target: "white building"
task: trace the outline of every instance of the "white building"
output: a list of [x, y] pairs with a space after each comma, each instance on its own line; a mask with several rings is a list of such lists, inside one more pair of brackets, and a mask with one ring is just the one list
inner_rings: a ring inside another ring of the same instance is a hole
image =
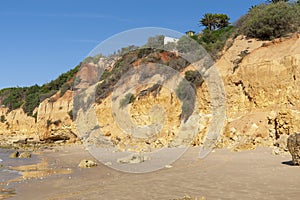
[[164, 39], [164, 45], [166, 45], [168, 43], [176, 43], [180, 40], [175, 38], [165, 36]]

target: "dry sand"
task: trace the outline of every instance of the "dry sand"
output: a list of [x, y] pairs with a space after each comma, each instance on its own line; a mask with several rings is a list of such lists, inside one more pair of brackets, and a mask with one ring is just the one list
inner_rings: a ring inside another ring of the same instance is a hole
[[249, 200], [258, 199], [262, 200], [267, 199], [300, 199], [300, 167], [290, 165], [291, 156], [287, 155], [281, 156], [275, 156], [271, 154], [271, 149], [265, 148], [260, 148], [256, 150], [239, 152], [239, 153], [223, 149], [217, 150], [204, 159], [197, 159], [199, 148], [190, 148], [179, 160], [172, 164], [173, 167], [149, 173], [141, 174], [132, 174], [116, 171], [100, 163], [95, 168], [85, 169], [79, 169], [77, 166], [81, 159], [93, 159], [88, 152], [79, 146], [73, 146], [71, 147], [63, 147], [57, 152], [45, 153], [40, 156], [49, 159], [48, 165], [53, 171], [61, 169], [63, 172], [67, 169], [73, 172], [70, 174], [55, 174], [42, 178], [19, 181], [9, 185], [16, 188], [16, 195], [10, 199], [18, 200], [44, 199], [59, 200], [63, 199], [74, 200], [88, 200], [97, 199], [106, 200], [157, 199], [164, 200], [181, 198], [187, 195], [195, 197], [205, 197], [209, 200], [226, 199], [238, 199]]

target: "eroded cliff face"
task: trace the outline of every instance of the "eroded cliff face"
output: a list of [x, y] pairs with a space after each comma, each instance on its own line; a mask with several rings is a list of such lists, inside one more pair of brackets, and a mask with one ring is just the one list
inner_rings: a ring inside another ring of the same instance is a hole
[[67, 91], [61, 98], [59, 92], [50, 98], [44, 100], [35, 111], [37, 111], [37, 117], [28, 116], [21, 108], [13, 111], [9, 112], [7, 108], [0, 108], [0, 114], [2, 119], [0, 123], [0, 128], [1, 144], [4, 145], [11, 144], [15, 142], [27, 140], [32, 142], [47, 141], [52, 142], [60, 140], [63, 141], [63, 140], [73, 142], [76, 140], [75, 127], [71, 119], [69, 114], [72, 110], [73, 104], [73, 96], [71, 91]]
[[0, 132], [1, 144], [12, 143], [10, 142], [18, 140], [20, 139], [31, 138], [36, 138], [36, 127], [35, 118], [31, 117], [29, 117], [24, 113], [23, 109], [19, 109], [8, 112], [8, 108], [1, 108], [0, 111], [1, 118], [0, 127]]
[[40, 140], [54, 140], [52, 141], [61, 140], [67, 140], [70, 142], [76, 142], [76, 131], [75, 126], [72, 119], [71, 120], [73, 105], [73, 94], [71, 91], [67, 91], [61, 98], [59, 93], [44, 101], [39, 105], [37, 112], [38, 112], [37, 119], [37, 123], [36, 123], [38, 134]]
[[[299, 131], [299, 123], [295, 122], [299, 120], [300, 92], [300, 84], [299, 80], [300, 64], [300, 42], [299, 35], [295, 34], [292, 38], [286, 39], [277, 39], [271, 42], [248, 40], [240, 36], [234, 42], [231, 48], [225, 54], [217, 64], [221, 72], [226, 90], [227, 98], [227, 116], [228, 122], [221, 143], [222, 145], [229, 146], [236, 150], [254, 148], [258, 145], [263, 145], [280, 147], [280, 149], [285, 149], [287, 135]], [[237, 64], [234, 59], [238, 57], [239, 52], [246, 52], [248, 53]], [[276, 148], [276, 152], [281, 151]]]
[[[275, 153], [286, 150], [286, 139], [288, 135], [300, 131], [299, 115], [300, 111], [300, 43], [299, 35], [295, 34], [292, 38], [284, 39], [279, 39], [269, 42], [250, 39], [240, 36], [230, 42], [231, 46], [223, 52], [221, 59], [217, 61], [216, 65], [223, 80], [226, 93], [227, 118], [223, 133], [218, 142], [218, 147], [227, 147], [235, 150], [252, 149], [259, 145], [266, 146], [276, 146]], [[150, 110], [154, 105], [161, 105], [165, 112], [164, 125], [157, 137], [145, 139], [135, 139], [124, 132], [116, 120], [112, 105], [113, 97], [110, 95], [99, 104], [94, 106], [102, 135], [113, 143], [121, 150], [131, 147], [136, 151], [144, 151], [154, 148], [165, 146], [175, 146], [185, 143], [192, 145], [199, 145], [203, 143], [209, 123], [211, 122], [210, 107], [211, 99], [205, 83], [203, 86], [197, 89], [197, 100], [195, 110], [187, 124], [180, 120], [181, 104], [175, 93], [163, 87], [156, 95], [150, 94], [136, 99], [128, 106], [129, 119], [132, 124], [143, 126], [157, 123], [162, 115], [157, 115], [160, 111], [160, 107]], [[73, 106], [73, 95], [71, 91], [67, 91], [61, 98], [59, 93], [41, 103], [37, 109], [38, 113], [37, 118], [27, 116], [21, 109], [8, 112], [7, 108], [0, 108], [0, 115], [3, 115], [0, 125], [1, 143], [14, 141], [27, 138], [34, 140], [67, 140], [75, 143], [77, 134], [75, 125], [70, 116]], [[135, 92], [139, 93], [152, 85], [139, 87]], [[196, 133], [190, 133], [186, 130], [196, 130]], [[180, 136], [179, 131], [183, 131], [184, 136]], [[201, 119], [196, 118], [201, 115]]]

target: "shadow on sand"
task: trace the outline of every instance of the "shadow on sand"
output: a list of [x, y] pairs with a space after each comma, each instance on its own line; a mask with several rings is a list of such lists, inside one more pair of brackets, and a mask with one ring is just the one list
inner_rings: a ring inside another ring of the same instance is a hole
[[282, 164], [292, 166], [296, 166], [298, 165], [293, 165], [295, 164], [291, 161], [285, 161], [283, 162], [282, 163]]

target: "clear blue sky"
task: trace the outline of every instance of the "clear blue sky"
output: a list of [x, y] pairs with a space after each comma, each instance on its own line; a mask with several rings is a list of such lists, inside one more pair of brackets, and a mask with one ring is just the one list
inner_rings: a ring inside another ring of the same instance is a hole
[[228, 14], [233, 22], [246, 12], [252, 6], [266, 1], [263, 0], [187, 0], [183, 1], [169, 0], [115, 0], [111, 1], [93, 0], [12, 0], [6, 1], [2, 0], [0, 3], [0, 65], [1, 69], [0, 76], [0, 88], [20, 86], [29, 86], [35, 84], [41, 85], [54, 79], [60, 74], [67, 71], [77, 65], [97, 44], [111, 36], [118, 33], [132, 28], [149, 27], [161, 27], [175, 30], [183, 33], [188, 30], [200, 31], [202, 28], [198, 26], [199, 19], [207, 12]]

